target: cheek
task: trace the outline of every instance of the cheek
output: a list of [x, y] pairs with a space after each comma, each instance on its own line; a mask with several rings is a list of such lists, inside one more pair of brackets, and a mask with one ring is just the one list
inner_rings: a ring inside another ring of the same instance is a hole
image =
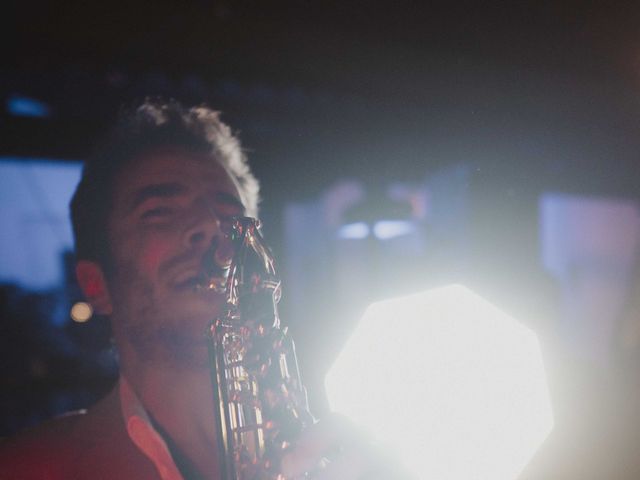
[[143, 248], [139, 249], [140, 255], [137, 262], [141, 270], [148, 273], [157, 272], [159, 266], [166, 257], [170, 250], [170, 246], [168, 243], [155, 241], [146, 244]]
[[[175, 242], [171, 235], [161, 235], [156, 232], [139, 232], [123, 231], [117, 236], [114, 243], [118, 246], [116, 255], [116, 261], [119, 271], [126, 274], [132, 279], [135, 277], [143, 277], [149, 279], [155, 278], [160, 266], [171, 254]], [[118, 238], [127, 240], [118, 242]]]

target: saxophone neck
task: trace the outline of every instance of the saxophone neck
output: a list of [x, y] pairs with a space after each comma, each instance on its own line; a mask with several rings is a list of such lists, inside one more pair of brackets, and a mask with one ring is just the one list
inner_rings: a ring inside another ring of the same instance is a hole
[[[274, 302], [278, 302], [280, 298], [280, 281], [276, 274], [274, 258], [260, 231], [261, 223], [258, 219], [250, 217], [235, 217], [232, 222], [230, 237], [234, 252], [229, 269], [226, 286], [227, 300], [228, 305], [232, 307], [238, 307], [243, 290], [253, 292], [259, 289], [271, 289], [274, 293]], [[251, 274], [251, 260], [258, 262]]]

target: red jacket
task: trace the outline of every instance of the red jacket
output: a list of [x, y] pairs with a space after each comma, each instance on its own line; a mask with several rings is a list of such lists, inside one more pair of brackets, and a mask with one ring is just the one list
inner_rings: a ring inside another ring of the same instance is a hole
[[137, 448], [128, 435], [122, 415], [119, 392], [117, 386], [113, 391], [86, 413], [76, 413], [52, 420], [0, 443], [0, 480], [118, 480], [122, 479], [149, 480], [160, 480], [154, 464]]

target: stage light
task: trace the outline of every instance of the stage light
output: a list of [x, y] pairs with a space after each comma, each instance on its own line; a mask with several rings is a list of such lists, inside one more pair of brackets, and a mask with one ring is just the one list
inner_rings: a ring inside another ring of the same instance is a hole
[[412, 233], [415, 231], [415, 224], [408, 220], [382, 220], [375, 223], [373, 227], [374, 236], [381, 240], [386, 240]]
[[13, 94], [6, 100], [6, 108], [9, 113], [15, 116], [42, 118], [50, 116], [51, 112], [49, 106], [43, 102], [29, 97]]
[[331, 408], [346, 415], [367, 430], [420, 479], [459, 480], [511, 480], [516, 478], [553, 427], [553, 418], [539, 344], [534, 333], [465, 287], [454, 285], [414, 295], [371, 304], [327, 375], [326, 388]]
[[87, 303], [83, 302], [76, 302], [72, 307], [70, 313], [72, 320], [78, 323], [82, 323], [86, 322], [92, 317], [93, 311], [91, 305]]
[[370, 229], [366, 222], [356, 222], [341, 226], [338, 230], [337, 234], [339, 238], [344, 239], [363, 239], [368, 237], [370, 233]]

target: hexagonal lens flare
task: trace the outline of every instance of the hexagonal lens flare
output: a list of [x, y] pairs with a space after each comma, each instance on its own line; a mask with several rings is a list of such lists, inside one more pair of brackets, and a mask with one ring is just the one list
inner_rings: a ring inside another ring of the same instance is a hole
[[327, 376], [326, 387], [332, 409], [346, 415], [369, 431], [418, 478], [448, 480], [461, 479], [514, 480], [553, 428], [553, 414], [537, 336], [530, 330], [463, 286], [453, 285], [422, 293], [375, 303], [369, 307]]

